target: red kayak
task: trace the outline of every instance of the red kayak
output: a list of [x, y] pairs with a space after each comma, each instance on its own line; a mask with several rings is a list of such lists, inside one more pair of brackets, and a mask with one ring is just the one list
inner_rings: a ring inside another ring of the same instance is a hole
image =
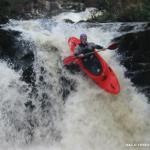
[[[82, 59], [84, 58], [76, 58], [75, 63], [78, 64], [81, 69], [82, 70], [96, 83], [99, 87], [112, 94], [118, 94], [120, 91], [120, 86], [117, 78], [115, 74], [111, 68], [108, 65], [105, 61], [99, 54], [99, 53], [95, 51], [94, 56], [94, 60], [93, 64], [88, 61]], [[79, 39], [75, 37], [70, 37], [72, 38], [69, 38], [68, 42], [71, 53], [72, 54], [74, 54], [75, 47], [80, 43], [80, 41]], [[93, 65], [97, 64], [96, 65], [96, 66]], [[102, 69], [99, 69], [100, 68]]]

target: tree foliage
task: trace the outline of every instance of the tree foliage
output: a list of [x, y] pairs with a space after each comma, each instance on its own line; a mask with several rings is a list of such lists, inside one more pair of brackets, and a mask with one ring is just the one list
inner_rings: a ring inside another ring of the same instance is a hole
[[[105, 6], [106, 7], [102, 9], [105, 9], [107, 12], [107, 16], [111, 16], [113, 20], [120, 21], [150, 21], [150, 1], [148, 0], [104, 0]], [[106, 18], [107, 20], [107, 17]]]

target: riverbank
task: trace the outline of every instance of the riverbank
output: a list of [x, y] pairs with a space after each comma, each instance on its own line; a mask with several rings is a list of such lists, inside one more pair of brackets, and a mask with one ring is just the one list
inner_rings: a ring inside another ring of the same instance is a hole
[[48, 17], [48, 18], [54, 15], [70, 10], [77, 12], [83, 11], [87, 8], [90, 7], [94, 7], [101, 11], [102, 11], [102, 15], [94, 16], [88, 21], [93, 22], [125, 22], [146, 21], [150, 21], [150, 1], [146, 0], [131, 1], [125, 0], [123, 1], [119, 0], [113, 1], [115, 0], [103, 0], [99, 1], [97, 0], [91, 1], [93, 0], [86, 0], [88, 1], [83, 0], [82, 2], [78, 0], [68, 0], [70, 1], [62, 0], [53, 0], [55, 1], [47, 0], [33, 0], [35, 1], [24, 0], [20, 2], [19, 0], [9, 1], [11, 0], [2, 0], [0, 3], [0, 17], [0, 23], [2, 18], [25, 19], [35, 19], [39, 18]]

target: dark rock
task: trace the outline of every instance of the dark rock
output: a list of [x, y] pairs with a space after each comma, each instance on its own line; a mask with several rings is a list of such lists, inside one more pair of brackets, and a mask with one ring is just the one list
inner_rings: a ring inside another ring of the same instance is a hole
[[69, 2], [62, 2], [62, 4], [61, 5], [64, 10], [75, 10], [76, 12], [83, 11], [87, 8], [86, 7], [84, 3], [80, 2], [71, 2], [67, 1]]
[[[143, 92], [148, 96], [147, 93], [150, 93], [150, 82], [149, 78], [150, 74], [150, 41], [149, 43], [150, 35], [150, 30], [146, 30], [148, 31], [143, 31], [136, 33], [130, 33], [116, 39], [120, 44], [118, 51], [121, 56], [122, 56], [120, 62], [129, 70], [125, 73], [138, 88], [139, 86], [139, 90]], [[146, 91], [142, 90], [146, 88], [147, 89]]]
[[21, 79], [27, 83], [32, 84], [34, 87], [35, 83], [35, 75], [34, 71], [33, 66], [29, 66], [31, 67], [27, 67], [27, 68], [23, 70], [22, 78]]
[[65, 22], [68, 23], [73, 24], [74, 22], [72, 20], [68, 19], [64, 19]]
[[33, 105], [32, 101], [29, 101], [25, 103], [26, 109], [27, 107], [30, 112], [31, 112], [35, 109], [35, 105]]
[[[59, 77], [60, 75], [59, 79], [60, 89], [58, 94], [62, 96], [64, 103], [66, 99], [67, 98], [71, 91], [75, 91], [77, 86], [76, 82], [75, 81], [75, 80], [68, 78], [65, 76], [62, 70], [59, 70], [58, 73]], [[63, 66], [65, 67], [63, 68], [68, 70], [66, 71], [68, 71], [72, 74], [81, 73], [80, 67], [76, 64], [72, 63], [68, 65]]]
[[[69, 10], [73, 10], [77, 12], [82, 11], [83, 11], [87, 8], [85, 7], [95, 7], [97, 8], [101, 6], [102, 2], [97, 1], [99, 0], [81, 0], [83, 1], [77, 0], [72, 0], [66, 1], [68, 0], [34, 0], [33, 1], [27, 0], [23, 1], [15, 0], [16, 1], [1, 0], [0, 3], [0, 14], [4, 14], [10, 18], [19, 19], [26, 19], [39, 18], [45, 16], [51, 17], [52, 15], [56, 15], [59, 13], [64, 12]], [[3, 20], [3, 22], [6, 22], [8, 20]]]
[[119, 30], [119, 32], [126, 32], [130, 31], [134, 29], [134, 26], [129, 26], [131, 25], [127, 26], [126, 25], [124, 26], [122, 25]]
[[34, 54], [32, 50], [34, 49], [34, 48], [31, 43], [27, 41], [19, 40], [17, 39], [21, 38], [20, 36], [20, 32], [10, 30], [6, 31], [7, 30], [0, 29], [0, 59], [6, 61], [10, 64], [11, 64], [12, 68], [13, 68], [17, 71], [21, 69], [23, 70], [22, 78], [21, 79], [30, 84], [34, 85], [34, 81], [35, 75], [33, 70]]
[[[46, 16], [50, 17], [59, 13], [69, 10], [81, 11], [85, 10], [86, 7], [85, 4], [79, 1], [75, 1], [57, 0], [34, 0], [32, 1], [28, 0], [22, 1], [16, 0], [12, 1], [6, 0], [1, 0], [0, 3], [0, 14], [4, 14], [10, 18], [17, 19], [25, 19], [40, 18], [44, 16], [46, 17]], [[1, 22], [5, 22], [7, 21], [6, 18], [1, 19], [4, 20]]]
[[83, 0], [82, 2], [84, 3], [86, 7], [93, 7], [98, 8], [100, 4], [100, 1], [98, 0]]
[[147, 24], [145, 28], [145, 30], [149, 30], [150, 28], [150, 22], [148, 23]]
[[16, 39], [20, 34], [20, 32], [14, 31], [10, 31], [12, 30], [7, 31], [0, 29], [0, 44], [1, 50], [0, 54], [1, 52], [0, 58], [3, 59], [7, 59], [7, 58], [12, 60], [16, 52], [15, 43]]
[[79, 65], [75, 64], [76, 63], [72, 63], [68, 65], [63, 66], [66, 68], [64, 69], [68, 69], [66, 70], [73, 74], [78, 73], [81, 71]]
[[62, 97], [64, 101], [64, 103], [67, 97], [70, 93], [70, 91], [72, 91], [76, 89], [76, 84], [74, 80], [66, 78], [66, 77], [62, 75], [61, 77], [60, 75], [59, 82], [61, 87], [62, 85], [62, 87], [59, 92], [58, 94], [62, 95]]
[[149, 27], [150, 27], [150, 22], [146, 25]]
[[9, 22], [9, 21], [8, 17], [1, 15], [0, 16], [0, 24], [5, 24]]

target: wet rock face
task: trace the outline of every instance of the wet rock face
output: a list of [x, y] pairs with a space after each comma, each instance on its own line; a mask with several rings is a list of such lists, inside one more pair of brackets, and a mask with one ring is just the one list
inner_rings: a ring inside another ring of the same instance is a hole
[[[8, 0], [1, 0], [0, 3], [0, 24], [4, 22], [7, 22], [7, 20], [5, 16], [8, 16], [8, 18], [20, 19], [21, 18], [26, 19], [37, 18], [45, 16], [50, 16], [55, 15], [61, 12], [63, 12], [67, 10], [81, 11], [85, 10], [86, 7], [94, 7], [98, 8], [101, 5], [99, 1], [97, 0], [81, 0], [83, 1], [77, 0], [31, 0], [33, 1], [27, 0], [23, 1], [17, 0], [12, 0], [14, 1]], [[2, 15], [2, 20], [1, 18]]]
[[62, 1], [61, 7], [65, 10], [63, 11], [68, 10], [74, 10], [78, 12], [78, 11], [82, 11], [86, 9], [86, 7], [84, 3], [78, 2], [66, 2], [66, 3]]
[[34, 82], [34, 78], [33, 67], [32, 67], [34, 59], [34, 55], [31, 49], [33, 47], [29, 42], [21, 40], [17, 40], [22, 37], [20, 37], [20, 32], [8, 30], [8, 31], [1, 29], [0, 30], [0, 58], [1, 60], [6, 61], [10, 64], [12, 64], [12, 67], [17, 71], [21, 69], [23, 70], [23, 74], [22, 79], [28, 83], [32, 83]]
[[16, 51], [15, 44], [14, 45], [15, 41], [15, 39], [18, 35], [19, 36], [20, 33], [16, 31], [7, 31], [0, 29], [0, 57], [1, 59], [5, 59], [10, 58], [8, 59], [12, 60], [14, 56]]
[[98, 7], [100, 3], [100, 1], [98, 0], [83, 0], [83, 4], [84, 2], [86, 6], [89, 7], [94, 7], [98, 8]]
[[50, 16], [55, 15], [61, 12], [68, 10], [72, 10], [81, 11], [85, 9], [85, 4], [79, 1], [75, 1], [69, 0], [71, 1], [61, 0], [31, 0], [33, 1], [27, 0], [23, 1], [17, 0], [12, 0], [14, 1], [8, 0], [1, 0], [0, 3], [0, 24], [7, 21], [5, 16], [8, 16], [8, 18], [20, 19], [21, 18], [26, 19], [37, 18], [45, 16]]
[[140, 88], [138, 89], [143, 92], [150, 98], [150, 40], [149, 42], [150, 36], [150, 30], [149, 30], [141, 32], [127, 34], [117, 39], [120, 43], [120, 46], [118, 52], [120, 53], [121, 57], [121, 62], [128, 70], [126, 74], [136, 86]]
[[5, 24], [9, 22], [9, 21], [8, 17], [1, 15], [0, 16], [0, 24]]

